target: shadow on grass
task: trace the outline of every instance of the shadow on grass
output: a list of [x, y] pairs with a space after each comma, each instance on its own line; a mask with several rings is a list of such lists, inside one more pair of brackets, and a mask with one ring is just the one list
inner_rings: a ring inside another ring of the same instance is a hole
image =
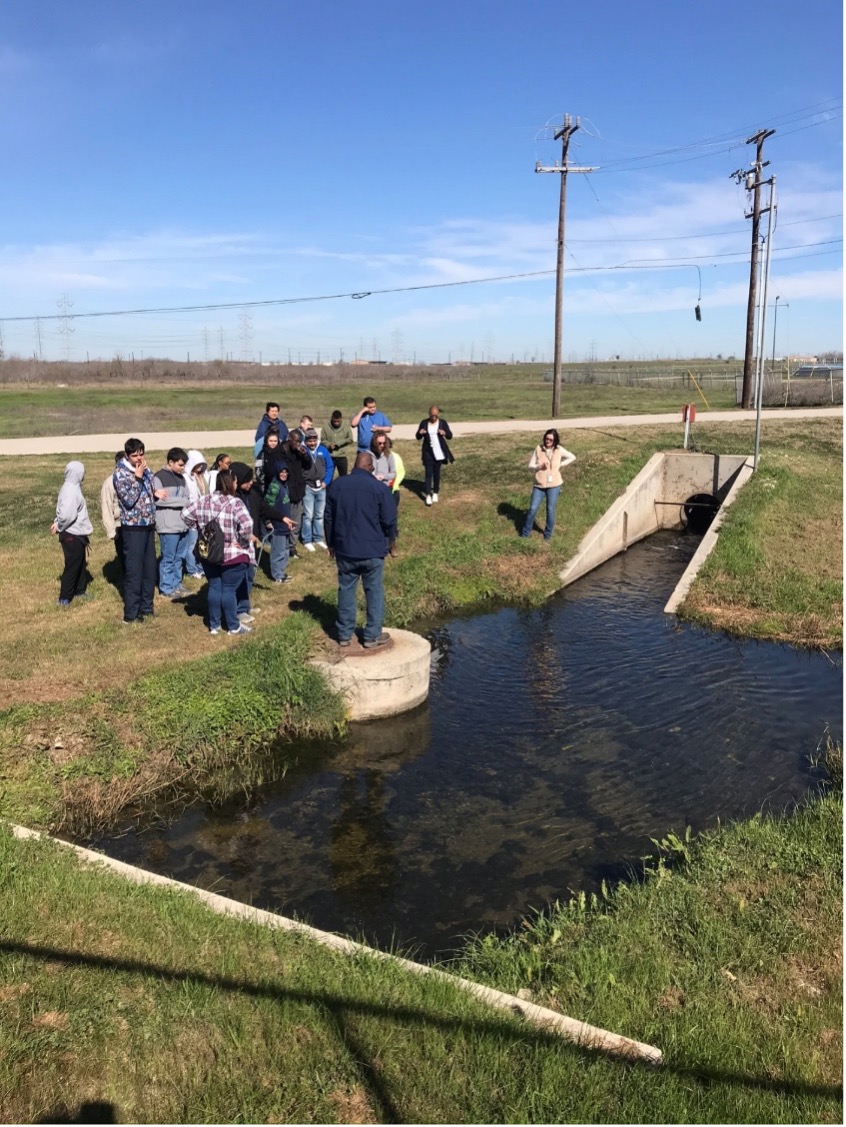
[[302, 598], [291, 600], [289, 604], [290, 610], [302, 612], [310, 617], [318, 623], [327, 635], [334, 637], [338, 611], [336, 605], [315, 594], [306, 594]]
[[497, 506], [497, 513], [510, 521], [518, 534], [521, 533], [526, 517], [526, 510], [519, 509], [508, 502], [500, 502]]
[[[371, 1059], [364, 1046], [353, 1037], [347, 1021], [352, 1015], [380, 1017], [448, 1030], [473, 1032], [474, 1037], [489, 1035], [518, 1047], [529, 1042], [578, 1055], [586, 1061], [609, 1056], [606, 1052], [564, 1041], [560, 1036], [526, 1024], [516, 1024], [505, 1018], [472, 1020], [395, 1005], [381, 1005], [373, 1001], [343, 999], [324, 991], [284, 989], [276, 984], [246, 981], [192, 971], [176, 970], [149, 962], [86, 954], [80, 952], [11, 941], [0, 941], [0, 951], [13, 955], [46, 960], [58, 960], [72, 966], [94, 968], [102, 971], [145, 975], [160, 981], [204, 986], [256, 998], [270, 999], [281, 1003], [295, 1001], [314, 1004], [331, 1021], [379, 1115], [379, 1122], [399, 1123], [403, 1121], [379, 1074], [378, 1063]], [[840, 1100], [843, 1086], [799, 1082], [665, 1062], [660, 1070], [708, 1087], [721, 1084], [785, 1095]], [[654, 1066], [643, 1061], [625, 1060], [626, 1067], [654, 1070]], [[41, 1122], [84, 1122], [80, 1118]]]
[[98, 1124], [102, 1123], [111, 1124], [116, 1124], [120, 1122], [117, 1116], [117, 1109], [113, 1103], [102, 1101], [82, 1102], [74, 1114], [66, 1104], [61, 1105], [44, 1116], [34, 1122], [40, 1124]]

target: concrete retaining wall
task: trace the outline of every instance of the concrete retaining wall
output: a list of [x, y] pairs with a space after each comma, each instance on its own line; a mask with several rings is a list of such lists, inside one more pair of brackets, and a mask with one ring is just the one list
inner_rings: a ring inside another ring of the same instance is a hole
[[747, 455], [720, 455], [673, 451], [656, 453], [620, 496], [581, 541], [575, 554], [560, 574], [562, 586], [567, 586], [632, 544], [661, 529], [679, 527], [682, 522], [682, 505], [695, 494], [711, 494], [722, 504], [728, 496], [747, 462]]

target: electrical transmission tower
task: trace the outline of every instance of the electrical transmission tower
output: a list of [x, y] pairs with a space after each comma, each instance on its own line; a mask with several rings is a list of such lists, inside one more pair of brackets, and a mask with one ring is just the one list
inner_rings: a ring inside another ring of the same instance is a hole
[[40, 318], [36, 318], [34, 322], [35, 348], [35, 356], [39, 361], [43, 361], [43, 338], [41, 322]]
[[72, 359], [73, 351], [73, 334], [75, 330], [71, 322], [73, 318], [70, 311], [73, 307], [73, 303], [69, 298], [67, 293], [63, 293], [57, 303], [60, 315], [60, 323], [59, 330], [62, 335], [64, 342], [65, 357], [68, 361]]
[[568, 166], [568, 153], [571, 137], [579, 129], [579, 119], [573, 124], [570, 114], [565, 114], [562, 129], [554, 131], [553, 139], [562, 141], [562, 151], [561, 162], [552, 166], [543, 166], [536, 161], [535, 173], [560, 173], [560, 191], [557, 248], [555, 312], [555, 328], [553, 376], [552, 418], [558, 418], [560, 414], [562, 324], [563, 283], [564, 265], [564, 245], [567, 176], [569, 172], [586, 173], [594, 171], [593, 167]]
[[239, 316], [239, 330], [242, 348], [241, 355], [242, 361], [248, 362], [253, 359], [252, 346], [253, 337], [252, 320], [252, 314], [247, 311], [242, 311]]

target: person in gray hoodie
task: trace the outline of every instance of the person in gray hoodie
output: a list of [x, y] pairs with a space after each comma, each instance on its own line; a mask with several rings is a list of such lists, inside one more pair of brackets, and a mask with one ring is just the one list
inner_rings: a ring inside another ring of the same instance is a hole
[[166, 456], [166, 464], [153, 478], [154, 489], [164, 494], [156, 500], [156, 523], [161, 553], [159, 563], [159, 590], [162, 597], [173, 598], [184, 596], [190, 592], [182, 585], [182, 565], [189, 532], [181, 518], [182, 511], [190, 502], [189, 488], [184, 473], [188, 456], [182, 448], [174, 447], [169, 450]]
[[55, 519], [51, 526], [51, 533], [58, 535], [64, 557], [64, 569], [60, 581], [59, 606], [68, 606], [74, 598], [84, 597], [91, 578], [86, 566], [86, 559], [90, 536], [93, 530], [88, 514], [86, 502], [81, 490], [81, 485], [85, 475], [84, 465], [78, 461], [70, 461], [65, 468], [64, 481], [58, 495]]

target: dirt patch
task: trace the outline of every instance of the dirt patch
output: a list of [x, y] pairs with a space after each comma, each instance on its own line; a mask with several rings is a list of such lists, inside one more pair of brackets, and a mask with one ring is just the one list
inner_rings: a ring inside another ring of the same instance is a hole
[[338, 1089], [331, 1093], [329, 1097], [337, 1110], [338, 1116], [338, 1122], [354, 1124], [372, 1124], [380, 1122], [368, 1099], [368, 1095], [361, 1086], [349, 1089]]
[[33, 1027], [63, 1031], [67, 1029], [69, 1022], [69, 1016], [66, 1012], [52, 1011], [46, 1011], [33, 1018], [32, 1023]]

